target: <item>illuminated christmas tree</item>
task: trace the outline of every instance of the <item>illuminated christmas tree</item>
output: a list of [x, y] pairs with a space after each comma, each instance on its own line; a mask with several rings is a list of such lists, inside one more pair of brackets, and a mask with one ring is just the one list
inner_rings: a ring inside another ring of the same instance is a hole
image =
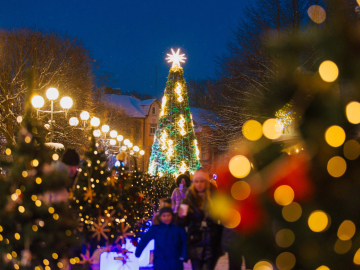
[[180, 66], [180, 62], [184, 63], [184, 54], [180, 54], [180, 49], [175, 53], [172, 48], [172, 54], [168, 54], [167, 62], [172, 62], [172, 66], [170, 70], [162, 102], [161, 112], [159, 118], [159, 126], [156, 132], [151, 154], [149, 172], [153, 174], [159, 173], [159, 175], [167, 174], [176, 175], [188, 171], [192, 172], [200, 167], [198, 143], [196, 137], [190, 111], [185, 79], [184, 80], [183, 70]]

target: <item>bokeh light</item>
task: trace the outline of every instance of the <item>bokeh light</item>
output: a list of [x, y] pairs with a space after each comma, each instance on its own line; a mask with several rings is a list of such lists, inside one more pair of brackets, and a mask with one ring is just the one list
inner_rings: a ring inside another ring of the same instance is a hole
[[290, 270], [294, 267], [296, 263], [296, 259], [294, 255], [292, 253], [288, 252], [282, 252], [276, 259], [276, 266], [277, 266], [279, 270]]
[[327, 266], [323, 265], [321, 266], [316, 269], [317, 270], [330, 270]]
[[312, 21], [318, 24], [320, 24], [324, 22], [326, 18], [326, 11], [321, 6], [317, 5], [313, 5], [309, 7], [307, 12], [308, 14], [308, 15]]
[[227, 214], [223, 216], [222, 220], [223, 226], [227, 228], [232, 229], [236, 227], [240, 224], [241, 220], [241, 218], [240, 214], [237, 210], [233, 209], [229, 209], [225, 212], [227, 212]]
[[281, 229], [276, 235], [276, 242], [279, 247], [286, 248], [290, 246], [294, 243], [295, 239], [295, 237], [294, 232], [289, 229]]
[[293, 190], [290, 186], [286, 185], [282, 185], [277, 188], [274, 193], [274, 198], [277, 204], [282, 205], [282, 206], [289, 205], [294, 199], [294, 197], [295, 195]]
[[333, 147], [338, 147], [342, 145], [345, 141], [346, 136], [345, 133], [345, 131], [340, 127], [335, 125], [328, 128], [325, 133], [325, 139], [328, 144]]
[[272, 140], [278, 139], [282, 134], [282, 130], [278, 129], [279, 123], [276, 119], [272, 118], [267, 120], [266, 120], [263, 125], [263, 132], [265, 137]]
[[340, 177], [346, 172], [347, 167], [346, 162], [343, 158], [339, 156], [335, 156], [328, 161], [327, 168], [329, 174], [335, 178]]
[[346, 115], [349, 122], [353, 124], [359, 124], [360, 122], [360, 103], [353, 101], [355, 102], [350, 102], [346, 107]]
[[253, 269], [254, 270], [273, 270], [273, 267], [271, 263], [267, 261], [258, 261], [260, 262], [256, 263]]
[[234, 183], [231, 188], [231, 193], [234, 199], [239, 200], [245, 200], [250, 195], [251, 191], [250, 185], [246, 182], [244, 181], [238, 181]]
[[258, 122], [254, 120], [249, 120], [245, 122], [242, 128], [242, 132], [245, 138], [249, 139], [247, 140], [255, 141], [261, 138], [262, 136], [262, 125]]
[[282, 212], [283, 217], [286, 221], [290, 222], [294, 222], [298, 220], [301, 216], [302, 214], [302, 210], [301, 205], [295, 202], [292, 202], [292, 203], [283, 207]]
[[349, 220], [345, 220], [339, 227], [337, 234], [338, 238], [341, 240], [345, 241], [349, 240], [354, 236], [356, 231], [356, 227], [354, 223], [353, 222]]
[[248, 158], [242, 155], [237, 155], [232, 158], [229, 163], [229, 169], [232, 175], [237, 178], [243, 178], [247, 176], [250, 172], [251, 168], [250, 160], [249, 162]]
[[358, 158], [360, 154], [360, 145], [357, 141], [353, 140], [348, 140], [344, 145], [343, 151], [346, 158], [350, 160], [354, 160]]
[[326, 213], [322, 211], [318, 210], [314, 211], [310, 214], [308, 221], [309, 228], [314, 232], [321, 232], [325, 230], [328, 226], [329, 222], [329, 219]]
[[358, 249], [354, 256], [353, 262], [358, 265], [360, 265], [360, 249]]
[[319, 73], [323, 81], [324, 80], [326, 82], [334, 82], [337, 78], [339, 74], [339, 71], [337, 65], [333, 62], [328, 60], [323, 62], [322, 62], [320, 66], [319, 67]]
[[339, 254], [344, 254], [348, 252], [351, 248], [352, 246], [352, 242], [351, 240], [343, 241], [339, 239], [338, 239], [335, 244], [334, 247], [334, 251]]

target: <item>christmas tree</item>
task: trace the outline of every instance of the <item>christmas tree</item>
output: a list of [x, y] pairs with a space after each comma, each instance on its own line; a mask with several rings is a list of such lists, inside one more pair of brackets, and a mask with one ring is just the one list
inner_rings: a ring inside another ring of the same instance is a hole
[[190, 111], [185, 79], [184, 80], [183, 68], [180, 67], [180, 62], [184, 62], [184, 54], [179, 55], [180, 49], [175, 53], [172, 49], [172, 54], [166, 59], [173, 63], [170, 70], [162, 102], [161, 112], [159, 118], [159, 126], [156, 132], [150, 159], [149, 172], [152, 174], [166, 175], [164, 174], [175, 175], [188, 171], [192, 172], [200, 167], [198, 143], [196, 137]]

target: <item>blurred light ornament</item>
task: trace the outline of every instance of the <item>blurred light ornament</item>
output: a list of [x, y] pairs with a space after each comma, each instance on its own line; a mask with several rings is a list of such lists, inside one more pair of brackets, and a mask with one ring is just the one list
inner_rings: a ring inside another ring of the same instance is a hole
[[119, 142], [123, 141], [123, 136], [122, 135], [118, 135], [117, 138], [118, 143]]
[[353, 124], [359, 124], [360, 122], [360, 103], [355, 101], [351, 102], [346, 106], [346, 115], [349, 122]]
[[60, 101], [60, 104], [63, 109], [69, 109], [71, 108], [73, 104], [73, 100], [70, 97], [66, 96], [64, 97], [62, 97]]
[[139, 147], [138, 146], [134, 146], [133, 149], [136, 153], [137, 152], [139, 151]]
[[253, 269], [254, 270], [273, 270], [273, 267], [271, 263], [267, 261], [260, 261], [256, 263]]
[[49, 88], [46, 92], [46, 97], [50, 100], [55, 100], [59, 97], [59, 93], [57, 89], [55, 88]]
[[352, 245], [352, 241], [350, 240], [342, 241], [344, 240], [338, 239], [337, 240], [334, 246], [334, 251], [338, 254], [344, 254], [348, 252], [351, 249]]
[[38, 95], [37, 95], [33, 97], [31, 101], [32, 104], [35, 108], [40, 109], [44, 104], [44, 98]]
[[134, 151], [132, 149], [130, 152], [130, 155], [134, 155]]
[[80, 119], [84, 121], [87, 121], [89, 119], [90, 115], [87, 111], [82, 111], [80, 115]]
[[338, 147], [342, 145], [345, 141], [346, 137], [345, 132], [340, 126], [338, 126], [335, 125], [328, 128], [325, 133], [325, 139], [328, 144], [333, 147]]
[[185, 63], [185, 61], [183, 60], [187, 59], [183, 56], [185, 56], [185, 54], [181, 54], [180, 56], [180, 50], [179, 48], [175, 54], [175, 52], [171, 47], [172, 54], [166, 54], [169, 56], [165, 59], [168, 60], [168, 63], [172, 62], [172, 67], [178, 66], [179, 67], [180, 67], [180, 63]]
[[116, 138], [118, 133], [116, 132], [118, 131], [113, 130], [111, 131], [110, 132], [110, 137], [112, 138]]
[[347, 167], [346, 162], [343, 158], [339, 156], [335, 156], [328, 161], [327, 168], [329, 174], [335, 178], [340, 177], [346, 172]]
[[96, 127], [98, 127], [100, 124], [100, 119], [96, 117], [92, 117], [90, 122], [91, 126]]
[[302, 209], [300, 205], [296, 202], [293, 202], [283, 207], [282, 211], [282, 215], [285, 220], [289, 222], [294, 222], [298, 220], [301, 217], [302, 213]]
[[277, 139], [283, 134], [282, 130], [279, 130], [278, 126], [281, 125], [276, 119], [273, 118], [266, 120], [263, 125], [263, 135], [269, 139], [273, 140]]
[[289, 247], [293, 244], [295, 240], [295, 236], [292, 230], [288, 229], [282, 229], [277, 233], [275, 238], [276, 240], [277, 245], [282, 248], [285, 248]]
[[44, 125], [45, 129], [50, 130], [50, 126], [51, 128], [50, 124], [46, 124]]
[[237, 178], [243, 178], [247, 176], [250, 173], [251, 169], [251, 165], [249, 160], [245, 156], [241, 155], [237, 155], [232, 158], [229, 163], [229, 169], [232, 175]]
[[321, 265], [323, 266], [318, 267], [316, 270], [330, 270], [327, 266]]
[[100, 137], [101, 136], [101, 132], [98, 128], [97, 130], [94, 130], [93, 133], [94, 137]]
[[283, 206], [291, 204], [293, 202], [294, 198], [295, 195], [293, 190], [290, 186], [286, 185], [282, 185], [277, 188], [276, 189], [274, 193], [274, 198], [276, 202], [278, 204]]
[[112, 145], [112, 146], [116, 144], [116, 140], [115, 139], [111, 139], [110, 141], [110, 145]]
[[79, 121], [77, 117], [71, 117], [69, 120], [70, 127], [71, 126], [77, 126], [79, 123]]
[[313, 5], [309, 7], [307, 11], [308, 15], [312, 21], [318, 24], [320, 24], [324, 22], [326, 18], [326, 11], [321, 6], [317, 5]]
[[293, 269], [296, 263], [296, 259], [294, 255], [292, 253], [288, 252], [282, 252], [276, 259], [276, 265], [279, 270], [289, 270]]
[[245, 138], [251, 141], [255, 141], [260, 139], [262, 136], [262, 126], [258, 121], [252, 120], [247, 120], [242, 127], [242, 132]]
[[128, 145], [128, 148], [132, 148], [133, 147], [133, 143], [129, 142], [131, 143], [128, 143], [127, 147]]
[[248, 198], [251, 192], [251, 190], [250, 186], [247, 182], [243, 181], [238, 181], [234, 183], [231, 188], [231, 193], [234, 199], [239, 200], [244, 200]]
[[308, 225], [310, 229], [314, 232], [321, 232], [328, 228], [329, 223], [329, 219], [327, 214], [325, 212], [318, 210], [316, 210], [311, 213], [308, 220]]
[[18, 116], [17, 119], [17, 123], [21, 123], [23, 119], [23, 117], [22, 116]]
[[355, 254], [353, 260], [353, 261], [356, 265], [360, 265], [360, 249], [358, 249]]
[[102, 132], [107, 133], [109, 130], [109, 126], [107, 125], [103, 125], [102, 128]]
[[339, 239], [345, 241], [349, 240], [354, 236], [356, 231], [356, 227], [354, 223], [353, 222], [349, 220], [346, 220], [340, 224], [337, 234], [337, 235]]
[[144, 150], [140, 150], [140, 155], [144, 155], [145, 153], [145, 151]]
[[241, 220], [241, 216], [239, 212], [235, 209], [229, 208], [231, 209], [227, 209], [226, 214], [227, 215], [224, 215], [222, 219], [222, 223], [226, 228], [231, 229], [235, 228], [240, 224]]
[[323, 62], [322, 62], [320, 66], [319, 67], [319, 73], [322, 79], [323, 80], [330, 83], [335, 81], [338, 78], [339, 72], [337, 65], [333, 62], [328, 60]]
[[353, 140], [348, 140], [344, 145], [343, 151], [346, 158], [350, 160], [354, 160], [358, 158], [360, 154], [360, 145], [357, 141]]
[[129, 139], [125, 139], [124, 142], [125, 145], [127, 146], [130, 142], [130, 140]]

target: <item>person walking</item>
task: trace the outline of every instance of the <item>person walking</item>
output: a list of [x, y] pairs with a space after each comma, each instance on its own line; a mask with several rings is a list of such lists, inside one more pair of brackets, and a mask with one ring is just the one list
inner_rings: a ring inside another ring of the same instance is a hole
[[183, 262], [188, 260], [187, 256], [186, 233], [184, 229], [173, 224], [173, 212], [171, 207], [162, 207], [159, 213], [160, 224], [151, 226], [148, 231], [141, 238], [134, 255], [138, 258], [149, 242], [153, 239], [155, 240], [154, 259], [154, 270], [183, 270]]
[[221, 245], [222, 226], [215, 220], [210, 217], [211, 202], [210, 195], [210, 178], [208, 172], [204, 169], [198, 169], [194, 175], [192, 184], [189, 189], [184, 200], [181, 202], [177, 217], [176, 224], [180, 226], [188, 226], [188, 254], [193, 270], [212, 270], [214, 269], [219, 258], [223, 253]]
[[189, 176], [185, 174], [182, 174], [177, 177], [176, 182], [177, 187], [174, 190], [171, 197], [172, 204], [172, 208], [174, 213], [177, 213], [180, 205], [180, 203], [184, 198], [185, 200], [185, 195], [190, 185], [191, 181]]

